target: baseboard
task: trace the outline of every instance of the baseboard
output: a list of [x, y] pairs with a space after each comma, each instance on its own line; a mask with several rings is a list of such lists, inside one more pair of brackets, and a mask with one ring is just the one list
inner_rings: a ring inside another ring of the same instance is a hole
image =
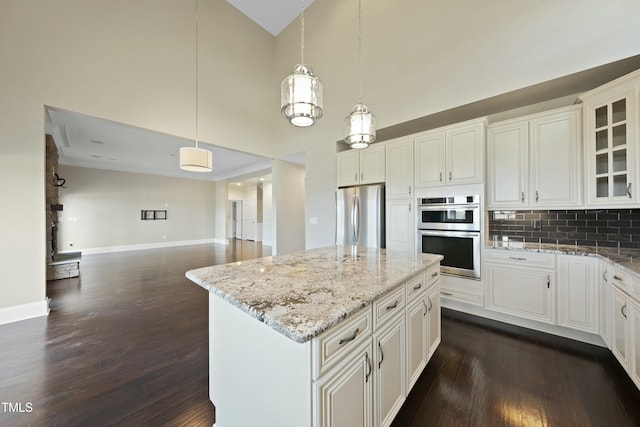
[[203, 244], [222, 243], [222, 241], [218, 241], [215, 239], [201, 239], [199, 240], [176, 241], [168, 242], [162, 242], [142, 244], [115, 246], [82, 249], [82, 254], [92, 254], [107, 253], [140, 250], [163, 248], [169, 247], [184, 246]]
[[272, 241], [270, 240], [263, 240], [262, 243], [263, 246], [271, 246], [269, 247], [273, 246]]
[[213, 243], [217, 244], [228, 245], [228, 239], [214, 239]]
[[19, 321], [42, 316], [45, 316], [49, 314], [48, 299], [36, 302], [1, 308], [0, 309], [0, 325]]

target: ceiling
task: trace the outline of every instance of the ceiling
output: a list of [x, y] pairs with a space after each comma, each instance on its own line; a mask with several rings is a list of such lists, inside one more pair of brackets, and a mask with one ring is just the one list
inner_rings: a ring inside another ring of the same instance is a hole
[[200, 148], [205, 148], [213, 152], [213, 172], [205, 173], [184, 171], [179, 168], [179, 149], [183, 146], [194, 146], [194, 141], [106, 120], [82, 114], [46, 107], [46, 133], [52, 135], [59, 152], [59, 164], [65, 165], [108, 170], [211, 181], [228, 180], [238, 177], [248, 178], [270, 172], [272, 159], [199, 142]]
[[274, 36], [278, 35], [282, 30], [300, 14], [301, 8], [301, 3], [305, 9], [315, 0], [226, 0], [240, 11]]

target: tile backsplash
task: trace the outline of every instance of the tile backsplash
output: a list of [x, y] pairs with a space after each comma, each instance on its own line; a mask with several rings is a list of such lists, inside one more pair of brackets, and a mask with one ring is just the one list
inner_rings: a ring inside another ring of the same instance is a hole
[[487, 240], [500, 239], [504, 236], [513, 237], [529, 242], [534, 242], [594, 246], [602, 246], [640, 249], [640, 209], [600, 209], [598, 210], [534, 210], [512, 211], [488, 211], [489, 230]]

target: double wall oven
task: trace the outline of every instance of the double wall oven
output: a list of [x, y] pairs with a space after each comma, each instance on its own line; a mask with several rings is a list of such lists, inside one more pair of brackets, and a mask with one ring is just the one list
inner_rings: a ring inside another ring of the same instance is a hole
[[436, 253], [445, 256], [441, 263], [441, 273], [480, 279], [480, 252], [481, 248], [480, 231], [480, 215], [481, 211], [479, 194], [470, 196], [455, 196], [419, 198], [417, 203], [418, 223], [418, 251], [425, 253]]

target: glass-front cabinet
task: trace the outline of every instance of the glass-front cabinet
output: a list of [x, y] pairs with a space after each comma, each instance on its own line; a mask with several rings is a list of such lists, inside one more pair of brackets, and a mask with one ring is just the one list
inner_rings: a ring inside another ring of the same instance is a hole
[[584, 106], [585, 171], [586, 177], [587, 205], [625, 206], [640, 202], [640, 186], [637, 179], [638, 167], [638, 113], [637, 109], [638, 99], [638, 87], [640, 83], [640, 74], [632, 73], [581, 96]]

